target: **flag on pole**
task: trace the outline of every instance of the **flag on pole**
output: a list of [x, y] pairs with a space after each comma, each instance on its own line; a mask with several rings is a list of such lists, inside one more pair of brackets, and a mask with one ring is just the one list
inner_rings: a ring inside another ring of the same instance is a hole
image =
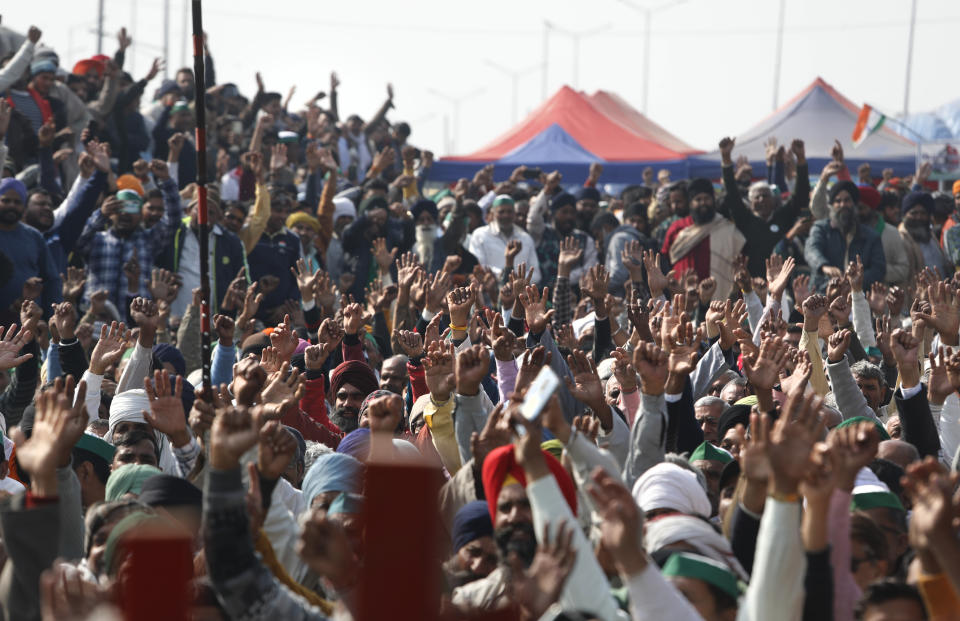
[[852, 134], [852, 139], [854, 148], [859, 147], [866, 138], [879, 130], [883, 125], [887, 117], [867, 104], [864, 104], [858, 116], [856, 124]]

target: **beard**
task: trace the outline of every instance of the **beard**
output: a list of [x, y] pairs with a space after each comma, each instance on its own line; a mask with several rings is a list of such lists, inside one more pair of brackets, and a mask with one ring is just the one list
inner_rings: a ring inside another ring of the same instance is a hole
[[522, 523], [511, 525], [504, 525], [494, 530], [494, 537], [501, 555], [501, 559], [508, 560], [512, 554], [516, 554], [524, 567], [530, 567], [537, 550], [537, 541], [532, 523]]
[[355, 408], [348, 406], [334, 409], [330, 415], [330, 419], [345, 435], [355, 430], [359, 427], [359, 411]]
[[695, 224], [705, 224], [710, 222], [714, 219], [715, 213], [715, 209], [712, 205], [708, 207], [700, 207], [691, 210], [691, 216]]
[[925, 243], [929, 242], [931, 238], [931, 234], [929, 225], [925, 223], [918, 223], [905, 220], [904, 223], [904, 227], [912, 238], [919, 243]]
[[418, 225], [415, 229], [415, 241], [414, 250], [423, 265], [428, 268], [432, 265], [434, 246], [434, 242], [437, 237], [437, 227], [433, 225]]
[[856, 225], [856, 216], [853, 207], [842, 207], [833, 211], [830, 215], [830, 221], [832, 226], [845, 234], [850, 233]]
[[0, 209], [0, 223], [7, 225], [12, 225], [17, 223], [21, 218], [21, 213], [19, 209], [13, 208]]

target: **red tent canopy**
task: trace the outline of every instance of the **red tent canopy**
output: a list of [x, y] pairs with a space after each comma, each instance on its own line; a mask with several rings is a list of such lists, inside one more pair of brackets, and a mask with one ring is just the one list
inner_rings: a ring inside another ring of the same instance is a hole
[[[583, 94], [564, 86], [519, 124], [486, 146], [469, 155], [445, 158], [456, 161], [496, 161], [510, 154], [553, 125], [558, 125], [584, 149], [597, 156], [599, 160], [632, 162], [639, 161], [678, 160], [691, 151], [690, 147], [647, 120], [646, 125], [660, 131], [685, 149], [679, 150], [660, 144], [652, 132], [639, 133], [628, 125], [610, 118]], [[629, 116], [621, 111], [620, 116]]]
[[634, 108], [617, 94], [602, 90], [598, 90], [589, 97], [590, 102], [599, 110], [607, 116], [637, 135], [680, 153], [701, 153], [703, 152], [689, 145], [654, 122]]

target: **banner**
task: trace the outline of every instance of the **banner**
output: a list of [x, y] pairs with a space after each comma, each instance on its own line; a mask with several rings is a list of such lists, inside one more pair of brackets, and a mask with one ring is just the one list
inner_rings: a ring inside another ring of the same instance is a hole
[[918, 145], [918, 168], [922, 163], [930, 162], [932, 166], [932, 171], [929, 179], [936, 181], [960, 179], [960, 140], [953, 139], [951, 140], [942, 140], [926, 141]]

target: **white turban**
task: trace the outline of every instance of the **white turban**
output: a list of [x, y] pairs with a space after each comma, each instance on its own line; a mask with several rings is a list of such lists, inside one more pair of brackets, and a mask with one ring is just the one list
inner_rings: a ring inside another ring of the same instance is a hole
[[705, 491], [698, 481], [697, 476], [692, 472], [672, 463], [662, 462], [647, 470], [633, 485], [632, 495], [642, 511], [647, 512], [658, 509], [671, 509], [682, 513], [709, 518], [712, 512], [710, 502]]
[[339, 217], [348, 216], [355, 219], [356, 217], [356, 208], [353, 202], [349, 198], [343, 197], [335, 197], [333, 200], [334, 205], [333, 222], [335, 225]]
[[141, 412], [150, 409], [150, 402], [144, 389], [131, 389], [115, 395], [111, 403], [109, 413], [108, 430], [105, 439], [112, 442], [113, 431], [119, 423], [124, 422], [147, 423]]
[[695, 548], [696, 552], [727, 565], [741, 580], [748, 581], [749, 577], [733, 553], [729, 542], [706, 521], [693, 516], [673, 514], [657, 518], [646, 523], [644, 538], [644, 548], [651, 554], [665, 547], [679, 542], [683, 542]]

